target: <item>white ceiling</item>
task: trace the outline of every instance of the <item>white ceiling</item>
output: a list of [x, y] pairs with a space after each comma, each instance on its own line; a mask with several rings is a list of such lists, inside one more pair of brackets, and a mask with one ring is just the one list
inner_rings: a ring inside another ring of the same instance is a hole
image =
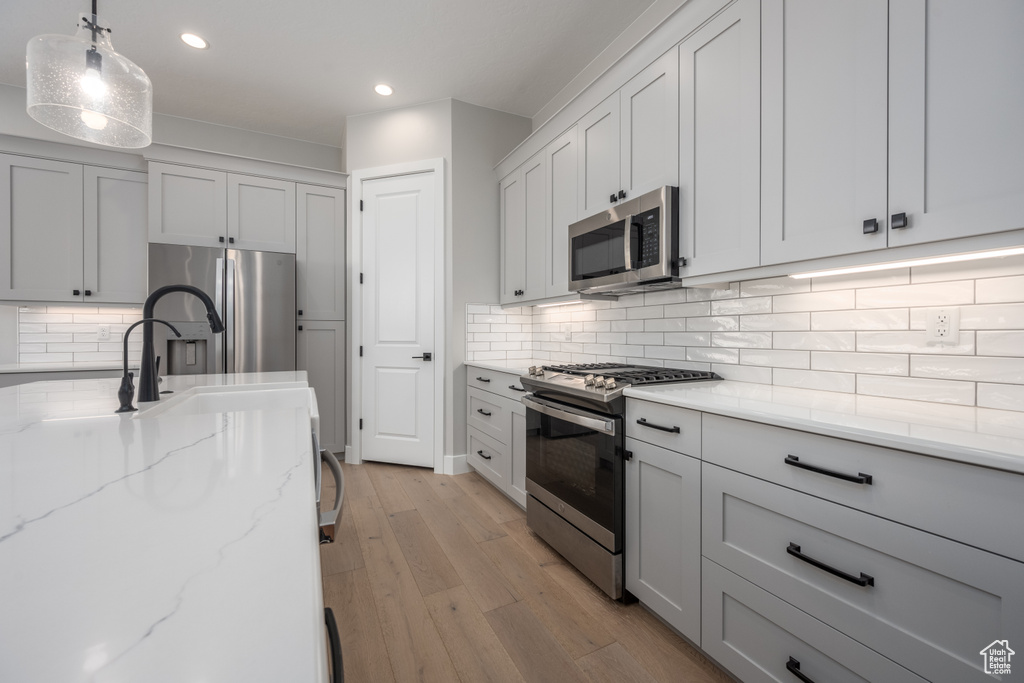
[[[652, 0], [272, 0], [99, 0], [100, 23], [112, 28], [113, 47], [143, 68], [154, 83], [154, 109], [158, 113], [201, 120], [342, 147], [345, 116], [450, 97], [531, 118], [650, 5]], [[25, 87], [25, 46], [30, 38], [42, 33], [74, 34], [78, 11], [89, 11], [85, 0], [4, 0], [0, 23], [0, 83]], [[186, 47], [177, 37], [186, 30], [204, 36], [212, 47], [202, 51]], [[373, 93], [373, 85], [388, 82], [396, 93], [387, 99]]]

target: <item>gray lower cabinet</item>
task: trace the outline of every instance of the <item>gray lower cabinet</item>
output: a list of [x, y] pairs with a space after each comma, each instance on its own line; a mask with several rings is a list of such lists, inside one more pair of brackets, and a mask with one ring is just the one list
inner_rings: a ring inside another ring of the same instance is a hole
[[625, 512], [625, 588], [694, 643], [700, 645], [700, 536], [701, 464], [698, 459], [627, 437]]
[[519, 373], [514, 371], [502, 372], [496, 370], [467, 367], [467, 463], [489, 482], [522, 507], [526, 506], [525, 473], [525, 446], [526, 434], [525, 409], [519, 399], [525, 392], [519, 382]]
[[346, 386], [345, 321], [321, 321], [305, 320], [298, 323], [297, 340], [297, 369], [307, 371], [309, 385], [315, 390], [320, 416], [320, 432], [319, 437], [322, 448], [338, 453], [345, 451], [346, 435]]
[[924, 683], [924, 679], [739, 576], [704, 558], [702, 588], [703, 612], [702, 629], [704, 636], [701, 648], [745, 683], [769, 683], [807, 681], [814, 683]]

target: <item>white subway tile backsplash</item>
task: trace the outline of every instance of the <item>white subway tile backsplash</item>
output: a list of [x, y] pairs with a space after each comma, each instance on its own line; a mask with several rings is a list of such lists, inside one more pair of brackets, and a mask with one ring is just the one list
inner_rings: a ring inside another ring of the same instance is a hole
[[773, 333], [773, 348], [778, 349], [841, 351], [854, 351], [856, 347], [856, 337], [854, 332], [822, 332], [800, 331], [778, 331]]
[[977, 387], [977, 406], [985, 408], [991, 408], [1003, 410], [1024, 411], [1024, 385], [995, 384], [979, 383]]
[[608, 321], [625, 320], [627, 317], [627, 309], [604, 309], [596, 311], [596, 319], [599, 321]]
[[[1002, 304], [991, 304], [960, 307], [960, 329], [989, 330], [1024, 329], [1024, 303], [1004, 303]], [[917, 328], [915, 322], [919, 321], [921, 330], [925, 325], [924, 310], [911, 310], [912, 328]]]
[[644, 293], [644, 304], [649, 306], [654, 305], [675, 304], [687, 302], [687, 290], [680, 288], [654, 292]]
[[506, 333], [478, 333], [474, 335], [474, 341], [499, 342], [506, 341]]
[[994, 382], [1018, 384], [1024, 384], [1024, 358], [937, 356], [928, 356], [910, 355], [910, 375], [918, 377], [957, 379], [975, 382]]
[[787, 277], [772, 278], [741, 282], [739, 286], [740, 295], [744, 297], [755, 296], [772, 296], [807, 292], [811, 292], [811, 284], [809, 279], [795, 279]]
[[19, 334], [19, 343], [69, 343], [74, 341], [73, 335], [66, 333], [52, 333], [51, 332], [36, 334]]
[[799, 350], [755, 349], [740, 349], [740, 364], [749, 365], [755, 365], [778, 368], [799, 369], [810, 369], [810, 352]]
[[764, 332], [714, 332], [711, 336], [711, 346], [716, 347], [743, 348], [772, 348], [772, 334]]
[[810, 329], [810, 312], [796, 312], [794, 313], [779, 313], [759, 315], [743, 315], [740, 320], [740, 329], [748, 331], [781, 331], [806, 330]]
[[466, 326], [467, 330], [467, 333], [487, 332], [491, 331], [491, 326], [487, 324], [468, 323]]
[[585, 332], [606, 332], [610, 331], [611, 327], [610, 321], [591, 321], [589, 322], [584, 322], [584, 326], [583, 328]]
[[906, 330], [909, 326], [910, 311], [905, 308], [897, 309], [861, 310], [811, 312], [811, 329], [816, 330]]
[[976, 303], [1000, 303], [1015, 302], [1024, 297], [1024, 275], [1018, 276], [976, 280]]
[[484, 315], [472, 315], [472, 322], [478, 324], [503, 324], [507, 322], [507, 315], [497, 315], [488, 314]]
[[46, 352], [62, 353], [67, 352], [75, 353], [86, 352], [93, 352], [98, 351], [98, 346], [96, 342], [90, 343], [73, 343], [51, 343], [46, 345]]
[[745, 315], [767, 313], [772, 312], [772, 297], [749, 297], [714, 301], [711, 302], [711, 315], [715, 316], [724, 315]]
[[610, 344], [610, 352], [613, 356], [624, 357], [628, 357], [632, 356], [637, 357], [643, 357], [645, 347], [622, 344]]
[[634, 345], [664, 345], [664, 334], [659, 332], [636, 332], [627, 334], [627, 344]]
[[22, 307], [19, 311], [19, 323], [23, 322], [34, 323], [73, 323], [73, 316], [70, 314], [49, 314], [44, 311], [36, 312], [23, 312], [28, 307]]
[[571, 341], [575, 342], [586, 343], [592, 343], [596, 342], [596, 333], [582, 332], [576, 332], [572, 334]]
[[982, 261], [958, 262], [918, 267], [912, 268], [911, 281], [917, 283], [956, 280], [963, 280], [1000, 277], [1024, 274], [1024, 254]]
[[740, 283], [734, 282], [724, 287], [706, 287], [688, 288], [686, 300], [691, 302], [719, 300], [724, 299], [736, 298], [740, 296]]
[[870, 353], [939, 354], [975, 355], [975, 332], [961, 331], [957, 345], [940, 344], [927, 341], [926, 334], [924, 330], [909, 330], [907, 331], [863, 331], [857, 332], [856, 351]]
[[[977, 331], [977, 354], [984, 356], [998, 356], [1019, 357], [1024, 355], [1024, 330], [1009, 330], [1005, 331]], [[968, 333], [961, 332], [961, 337]]]
[[703, 317], [687, 318], [686, 326], [687, 331], [735, 331], [739, 330], [739, 318], [735, 316], [719, 316], [717, 317]]
[[695, 362], [686, 361], [666, 360], [663, 365], [665, 368], [669, 368], [689, 370], [707, 371], [711, 369], [711, 363]]
[[711, 309], [711, 305], [709, 301], [707, 302], [696, 302], [681, 304], [677, 304], [666, 306], [664, 310], [665, 317], [672, 318], [682, 318], [698, 316], [706, 316], [710, 315]]
[[628, 333], [612, 332], [600, 332], [596, 334], [596, 340], [598, 343], [613, 344], [628, 344]]
[[74, 313], [72, 322], [77, 323], [93, 323], [97, 324], [104, 323], [123, 323], [123, 317], [121, 313], [105, 314], [86, 314]]
[[655, 306], [643, 306], [627, 309], [627, 319], [638, 319], [663, 318], [665, 314], [664, 306], [657, 305]]
[[584, 345], [584, 352], [597, 355], [603, 355], [607, 356], [611, 353], [609, 344], [589, 343]]
[[665, 360], [687, 360], [687, 350], [689, 347], [658, 346], [648, 346], [644, 348], [644, 357]]
[[805, 311], [840, 310], [855, 308], [855, 290], [837, 290], [835, 291], [799, 293], [775, 296], [773, 303], [773, 312], [778, 313]]
[[888, 377], [872, 375], [858, 376], [857, 393], [868, 395], [960, 405], [975, 405], [975, 386], [973, 382], [954, 381], [942, 379], [925, 379], [913, 377]]
[[645, 330], [645, 326], [651, 324], [654, 320], [612, 320], [611, 323], [610, 328], [612, 332], [640, 332]]
[[18, 353], [23, 355], [26, 354], [45, 354], [47, 351], [47, 344], [43, 343], [33, 343], [27, 344], [23, 342], [18, 342]]
[[773, 384], [783, 386], [847, 393], [855, 393], [857, 386], [857, 376], [851, 373], [829, 372], [780, 368], [774, 368], [773, 373]]
[[670, 346], [710, 346], [712, 333], [708, 332], [676, 332], [664, 334], [664, 344]]
[[735, 364], [739, 363], [739, 359], [740, 349], [730, 348], [696, 347], [687, 347], [687, 351], [686, 360], [691, 361], [713, 363], [724, 363]]
[[861, 273], [820, 278], [812, 278], [811, 291], [826, 291], [842, 289], [857, 289], [871, 287], [905, 285], [910, 283], [910, 268]]
[[19, 363], [69, 363], [74, 361], [74, 353], [19, 353]]
[[672, 332], [685, 331], [687, 318], [681, 317], [672, 317], [661, 319], [651, 319], [645, 320], [643, 330], [649, 332]]
[[811, 369], [825, 371], [907, 376], [909, 364], [907, 355], [901, 354], [811, 351]]
[[746, 365], [718, 364], [712, 364], [711, 369], [722, 377], [727, 380], [747, 382], [762, 384], [772, 384], [772, 369], [767, 367], [750, 366]]
[[974, 303], [974, 280], [959, 281], [872, 288], [857, 290], [856, 297], [856, 308], [885, 308], [931, 306], [950, 306]]

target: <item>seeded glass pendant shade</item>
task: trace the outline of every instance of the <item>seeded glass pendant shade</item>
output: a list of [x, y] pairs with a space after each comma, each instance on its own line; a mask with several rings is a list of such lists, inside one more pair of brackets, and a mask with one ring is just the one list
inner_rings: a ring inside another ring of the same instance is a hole
[[27, 47], [27, 112], [36, 121], [60, 133], [85, 141], [118, 148], [140, 148], [150, 145], [152, 137], [152, 84], [141, 68], [114, 50], [109, 37], [110, 30], [100, 26], [96, 14], [96, 3], [93, 1], [93, 15], [79, 15], [78, 33], [74, 36], [50, 34], [37, 36], [30, 40]]

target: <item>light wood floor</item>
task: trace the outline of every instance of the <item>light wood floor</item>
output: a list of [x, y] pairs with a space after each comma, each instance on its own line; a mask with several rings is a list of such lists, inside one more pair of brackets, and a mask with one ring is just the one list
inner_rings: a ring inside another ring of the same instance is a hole
[[[526, 527], [524, 512], [475, 473], [449, 477], [422, 469], [377, 464], [343, 465], [346, 485], [342, 522], [334, 544], [321, 546], [325, 602], [336, 614], [342, 642], [346, 680], [352, 683], [427, 681], [473, 683], [488, 681], [648, 683], [653, 681], [699, 683], [732, 680], [638, 604], [626, 606], [609, 599]], [[333, 498], [333, 491], [326, 490], [327, 505]]]

